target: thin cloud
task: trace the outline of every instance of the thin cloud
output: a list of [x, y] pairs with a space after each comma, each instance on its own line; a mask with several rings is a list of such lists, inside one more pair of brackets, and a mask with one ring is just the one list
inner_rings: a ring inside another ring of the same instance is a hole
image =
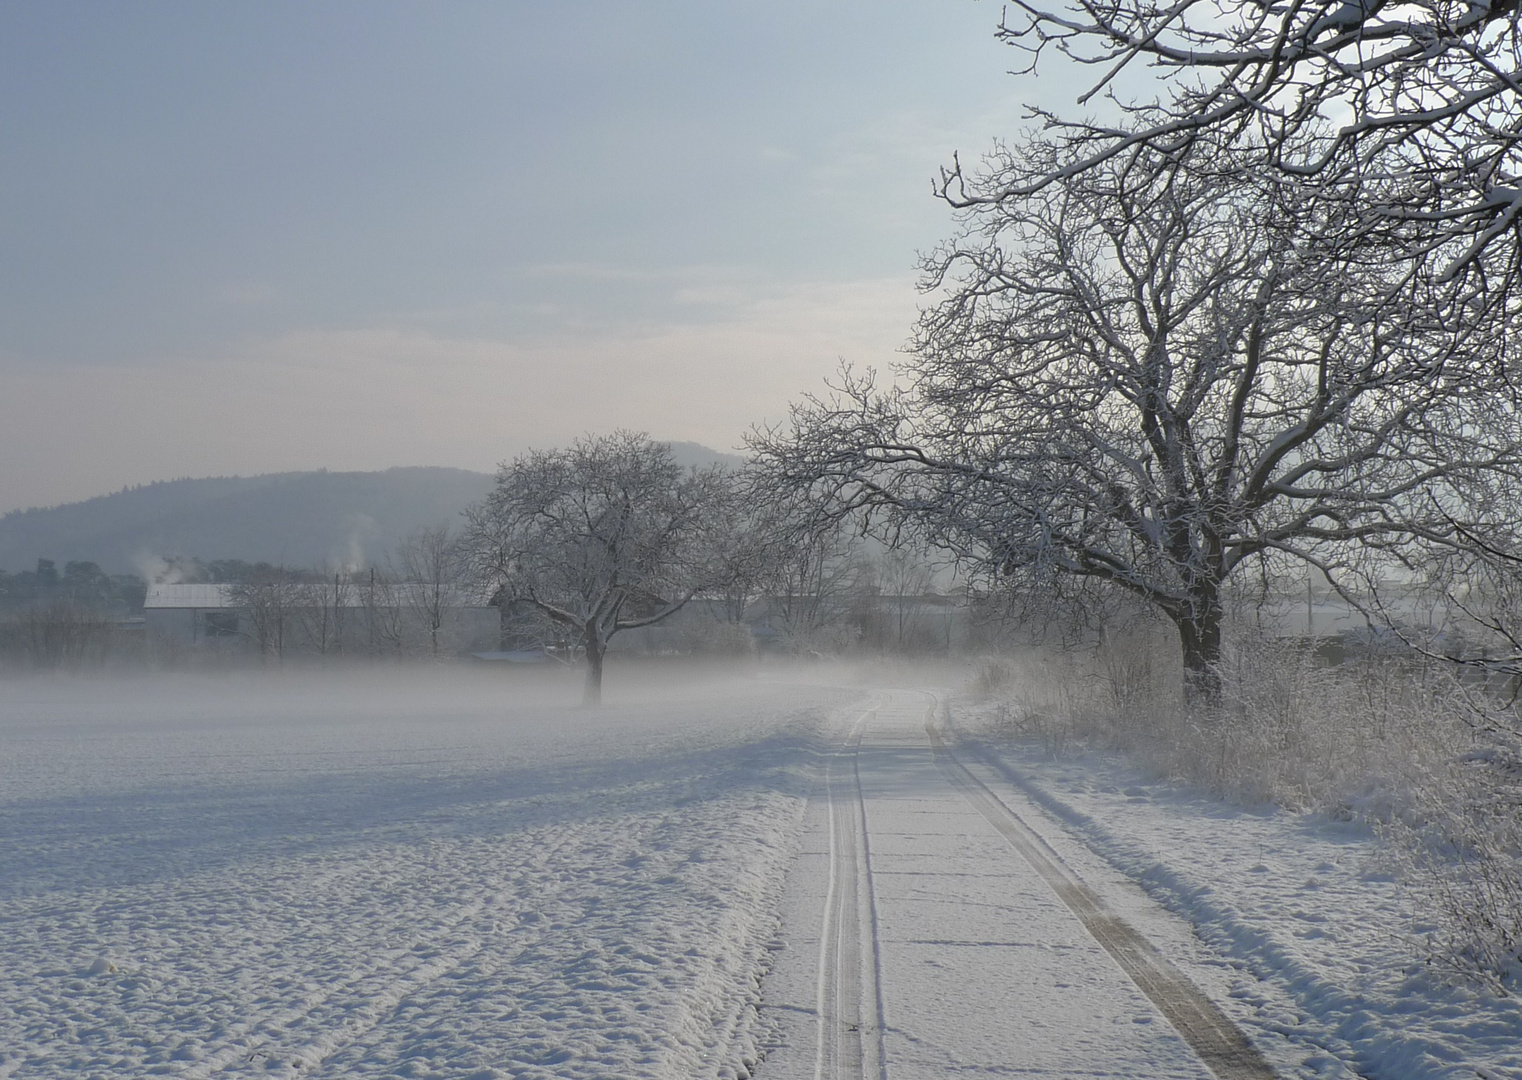
[[[718, 319], [631, 323], [586, 334], [547, 335], [533, 340], [465, 338], [392, 328], [304, 331], [246, 343], [225, 355], [169, 359], [146, 365], [43, 365], [18, 360], [0, 361], [0, 376], [13, 391], [0, 400], [0, 450], [12, 465], [0, 482], [0, 510], [85, 498], [129, 484], [182, 475], [244, 474], [292, 469], [374, 469], [407, 464], [444, 464], [486, 470], [530, 445], [554, 445], [584, 431], [628, 427], [724, 449], [735, 447], [753, 423], [780, 418], [797, 394], [819, 388], [841, 359], [882, 366], [893, 364], [913, 319], [918, 298], [909, 278], [784, 286], [729, 306]], [[68, 424], [34, 407], [37, 401], [70, 401]]]

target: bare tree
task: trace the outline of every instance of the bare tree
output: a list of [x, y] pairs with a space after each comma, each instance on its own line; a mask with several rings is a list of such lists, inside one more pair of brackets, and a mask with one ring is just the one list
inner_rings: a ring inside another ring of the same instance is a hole
[[924, 554], [901, 546], [888, 551], [875, 561], [874, 568], [885, 604], [889, 606], [889, 615], [892, 620], [895, 647], [901, 651], [916, 642], [920, 625], [920, 607], [931, 586], [934, 576]]
[[439, 655], [441, 634], [450, 609], [459, 606], [465, 566], [462, 551], [446, 524], [421, 528], [401, 542], [396, 551], [397, 572], [404, 598], [422, 626], [427, 637], [429, 654], [435, 660]]
[[834, 651], [854, 642], [856, 629], [847, 622], [861, 605], [863, 589], [872, 589], [870, 567], [854, 523], [798, 485], [778, 484], [776, 474], [762, 462], [754, 462], [736, 478], [739, 504], [745, 508], [744, 522], [737, 531], [740, 545], [752, 556], [743, 566], [751, 597], [765, 599], [771, 625], [789, 651], [803, 653]]
[[304, 599], [304, 585], [296, 575], [282, 568], [273, 568], [268, 572], [260, 575], [254, 580], [226, 586], [228, 598], [249, 626], [248, 632], [264, 658], [274, 657], [278, 662], [294, 643], [299, 611]]
[[770, 602], [789, 651], [803, 653], [832, 652], [850, 645], [855, 639], [857, 629], [846, 622], [860, 605], [862, 590], [870, 585], [870, 574], [859, 537], [854, 535], [847, 519], [813, 514], [776, 537], [775, 554], [768, 581]]
[[524, 606], [575, 634], [587, 660], [586, 704], [600, 702], [604, 656], [610, 639], [620, 631], [654, 624], [681, 609], [696, 592], [713, 581], [705, 513], [722, 481], [718, 470], [689, 471], [674, 463], [669, 447], [644, 435], [621, 431], [606, 437], [585, 437], [566, 449], [532, 452], [500, 467], [495, 488], [485, 501], [467, 510], [466, 546], [477, 569], [500, 585], [499, 602]]
[[1145, 94], [1111, 97], [1124, 118], [1119, 124], [1035, 113], [1071, 153], [1048, 169], [968, 192], [956, 166], [944, 175], [939, 190], [954, 202], [1001, 200], [1028, 194], [1098, 165], [1128, 158], [1150, 167], [1186, 151], [1202, 135], [1250, 153], [1252, 166], [1298, 189], [1352, 208], [1351, 231], [1390, 240], [1392, 255], [1429, 263], [1451, 281], [1469, 277], [1465, 292], [1484, 286], [1493, 295], [1515, 281], [1522, 202], [1522, 44], [1516, 0], [1318, 0], [1276, 5], [1259, 0], [1069, 0], [1065, 3], [1013, 0], [998, 36], [1027, 55], [1031, 71], [1051, 49], [1096, 72], [1085, 105], [1127, 69], [1150, 64], [1166, 81], [1160, 101]]
[[358, 587], [361, 603], [364, 610], [368, 650], [373, 657], [386, 654], [400, 655], [405, 645], [405, 609], [402, 591], [389, 574], [372, 567], [365, 572]]
[[349, 605], [353, 598], [353, 587], [348, 575], [342, 571], [323, 571], [316, 581], [302, 581], [297, 588], [294, 608], [296, 619], [303, 633], [305, 645], [323, 656], [342, 654]]
[[710, 559], [714, 572], [714, 590], [721, 603], [724, 619], [733, 624], [743, 623], [752, 604], [767, 594], [783, 551], [772, 505], [743, 472], [729, 477], [729, 483], [717, 485], [707, 517], [707, 531], [712, 547]]
[[[927, 261], [927, 285], [947, 292], [921, 319], [904, 388], [878, 389], [871, 377], [846, 376], [834, 397], [795, 406], [791, 428], [760, 433], [754, 445], [778, 478], [832, 502], [836, 513], [877, 512], [890, 528], [916, 527], [926, 539], [1004, 578], [1087, 581], [1129, 593], [1171, 620], [1178, 630], [1190, 694], [1215, 697], [1226, 582], [1255, 559], [1290, 559], [1330, 572], [1345, 545], [1393, 549], [1414, 539], [1453, 540], [1452, 493], [1501, 471], [1516, 474], [1521, 439], [1510, 393], [1494, 379], [1509, 343], [1391, 293], [1385, 266], [1301, 243], [1306, 233], [1337, 228], [1336, 219], [1302, 220], [1326, 207], [1287, 204], [1274, 186], [1257, 187], [1234, 155], [1197, 146], [1199, 156], [1090, 168], [1028, 197], [974, 206], [963, 234]], [[1034, 176], [1057, 159], [1049, 147], [1032, 142], [1019, 165]]]

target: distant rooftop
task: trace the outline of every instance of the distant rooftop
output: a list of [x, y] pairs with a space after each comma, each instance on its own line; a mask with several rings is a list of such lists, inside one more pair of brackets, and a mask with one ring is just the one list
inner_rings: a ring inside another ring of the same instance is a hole
[[[145, 610], [185, 609], [208, 610], [231, 608], [241, 606], [230, 591], [235, 587], [228, 583], [152, 584], [148, 588], [144, 604]], [[457, 608], [482, 607], [489, 606], [479, 593], [463, 589], [448, 589], [447, 606]], [[344, 596], [343, 607], [348, 608], [362, 608], [366, 606], [367, 587], [357, 582], [350, 585]], [[421, 583], [399, 583], [393, 585], [392, 597], [405, 603], [410, 603], [409, 592], [424, 588]], [[311, 606], [319, 606], [314, 599]], [[320, 582], [313, 587], [322, 588]]]
[[228, 595], [228, 585], [207, 583], [193, 584], [152, 584], [148, 588], [144, 604], [144, 609], [217, 609], [237, 606]]

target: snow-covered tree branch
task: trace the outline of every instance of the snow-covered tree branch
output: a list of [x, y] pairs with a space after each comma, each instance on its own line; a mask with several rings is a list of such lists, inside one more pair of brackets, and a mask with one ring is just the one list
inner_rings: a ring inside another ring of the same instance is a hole
[[[1266, 557], [1299, 559], [1325, 569], [1341, 546], [1384, 547], [1457, 538], [1451, 514], [1466, 486], [1515, 473], [1522, 462], [1522, 430], [1502, 371], [1510, 344], [1505, 324], [1450, 321], [1444, 289], [1391, 289], [1390, 277], [1403, 273], [1363, 251], [1303, 243], [1305, 234], [1339, 228], [1338, 211], [1317, 200], [1295, 204], [1228, 150], [1111, 162], [1073, 174], [1024, 198], [973, 203], [961, 235], [926, 260], [927, 285], [945, 296], [922, 316], [902, 387], [879, 388], [872, 377], [846, 374], [831, 396], [796, 405], [790, 425], [759, 434], [754, 447], [779, 480], [808, 489], [840, 514], [866, 511], [892, 527], [916, 527], [931, 541], [1004, 576], [1055, 575], [1091, 580], [1139, 598], [1177, 625], [1191, 691], [1211, 696], [1221, 644], [1224, 586], [1245, 562]], [[1035, 141], [1005, 161], [1007, 173], [1032, 178], [1052, 169], [1063, 151]]]
[[609, 640], [620, 631], [650, 625], [678, 611], [700, 590], [712, 584], [713, 560], [709, 514], [723, 487], [719, 470], [687, 470], [674, 462], [669, 447], [642, 434], [619, 432], [609, 436], [584, 438], [565, 449], [532, 452], [500, 467], [495, 488], [484, 502], [469, 509], [463, 543], [477, 569], [499, 586], [499, 603], [520, 605], [574, 633], [587, 661], [586, 703], [600, 701], [603, 663]]
[[999, 30], [1000, 39], [1024, 53], [1033, 70], [1053, 51], [1095, 73], [1081, 104], [1111, 91], [1122, 71], [1148, 65], [1161, 74], [1161, 100], [1111, 98], [1122, 119], [1114, 124], [1040, 111], [1036, 115], [1071, 153], [1052, 168], [990, 186], [968, 182], [957, 165], [944, 173], [939, 190], [957, 205], [1022, 196], [1106, 162], [1170, 160], [1204, 137], [1234, 144], [1282, 183], [1355, 210], [1349, 221], [1361, 235], [1382, 237], [1400, 257], [1430, 264], [1449, 280], [1485, 281], [1490, 292], [1514, 284], [1522, 222], [1522, 39], [1515, 0], [1319, 0], [1282, 4], [1243, 0], [1073, 0], [1061, 5], [1015, 0]]

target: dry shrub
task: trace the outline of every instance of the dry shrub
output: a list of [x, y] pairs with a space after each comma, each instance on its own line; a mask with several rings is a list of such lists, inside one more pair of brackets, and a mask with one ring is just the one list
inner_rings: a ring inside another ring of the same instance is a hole
[[1463, 735], [1454, 750], [1426, 770], [1412, 786], [1409, 804], [1380, 823], [1382, 831], [1401, 855], [1406, 875], [1441, 919], [1429, 943], [1429, 960], [1464, 974], [1477, 974], [1500, 990], [1514, 989], [1522, 978], [1522, 722], [1515, 705], [1501, 704], [1471, 687], [1460, 687], [1452, 706], [1465, 720]]
[[1225, 798], [1366, 821], [1378, 828], [1442, 926], [1430, 944], [1434, 962], [1499, 986], [1515, 984], [1522, 947], [1522, 721], [1483, 688], [1465, 684], [1449, 665], [1404, 651], [1365, 647], [1333, 663], [1302, 643], [1245, 634], [1232, 641], [1221, 667], [1223, 697], [1214, 708], [1190, 708], [1180, 700], [1177, 646], [1162, 629], [1142, 629], [1108, 638], [1093, 650], [987, 663], [976, 688], [996, 700], [995, 715], [1002, 735], [1036, 741], [1052, 753], [1080, 746], [1117, 750], [1160, 776], [1186, 781]]
[[1004, 658], [986, 658], [979, 663], [975, 673], [971, 691], [979, 700], [987, 700], [1009, 691], [1015, 683], [1017, 676], [1017, 667], [1014, 661]]
[[1449, 705], [1452, 681], [1423, 658], [1368, 648], [1332, 665], [1303, 645], [1255, 637], [1236, 642], [1223, 664], [1223, 700], [1217, 709], [1194, 718], [1201, 753], [1212, 753], [1219, 764], [1212, 769], [1205, 762], [1185, 774], [1206, 779], [1217, 791], [1274, 802], [1294, 809], [1381, 819], [1409, 800], [1413, 782], [1450, 752], [1459, 729]]
[[[1233, 642], [1222, 664], [1222, 701], [1210, 708], [1185, 706], [1178, 690], [1181, 680], [1176, 645], [1163, 630], [1142, 630], [1110, 637], [1093, 651], [1051, 658], [1039, 666], [1027, 663], [1018, 690], [1004, 695], [1012, 716], [1036, 711], [1048, 716], [1043, 727], [1061, 721], [1065, 738], [1123, 752], [1161, 776], [1186, 781], [1243, 803], [1270, 801], [1298, 810], [1379, 817], [1416, 775], [1450, 753], [1462, 729], [1446, 702], [1453, 684], [1425, 662], [1370, 652], [1332, 666], [1303, 644], [1247, 635]], [[1011, 721], [1014, 728], [1033, 723], [1024, 717]]]

